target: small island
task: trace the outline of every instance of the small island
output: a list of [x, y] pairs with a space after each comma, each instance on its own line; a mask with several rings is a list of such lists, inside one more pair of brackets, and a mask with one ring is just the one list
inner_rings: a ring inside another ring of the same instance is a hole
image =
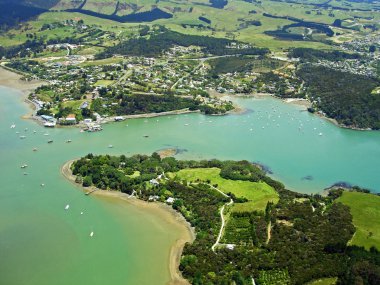
[[[190, 239], [180, 246], [177, 254], [172, 254], [183, 277], [192, 284], [274, 284], [319, 284], [321, 280], [327, 284], [353, 284], [358, 280], [363, 280], [363, 284], [376, 284], [364, 280], [380, 278], [378, 273], [380, 256], [378, 249], [379, 232], [372, 227], [369, 232], [362, 213], [358, 213], [355, 198], [364, 203], [371, 200], [373, 209], [379, 205], [380, 197], [355, 187], [353, 191], [345, 191], [341, 188], [330, 190], [327, 196], [301, 194], [287, 190], [282, 183], [274, 180], [256, 165], [247, 161], [222, 161], [218, 160], [184, 161], [169, 157], [161, 158], [158, 153], [150, 155], [116, 156], [103, 155], [97, 156], [90, 154], [65, 166], [72, 171], [65, 175], [84, 187], [94, 190], [98, 193], [123, 193], [131, 200], [140, 200], [152, 203], [157, 202], [166, 204], [182, 215], [188, 224], [189, 231], [194, 231], [195, 239]], [[367, 232], [367, 237], [362, 236]]]

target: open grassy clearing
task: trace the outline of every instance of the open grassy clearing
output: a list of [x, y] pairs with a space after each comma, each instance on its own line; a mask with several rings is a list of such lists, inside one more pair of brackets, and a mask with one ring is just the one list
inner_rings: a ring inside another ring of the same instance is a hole
[[335, 285], [337, 281], [337, 278], [323, 278], [313, 281], [309, 282], [306, 284], [304, 285]]
[[95, 86], [108, 86], [114, 83], [116, 81], [112, 80], [98, 80], [95, 84]]
[[219, 174], [221, 169], [215, 168], [201, 168], [197, 169], [185, 169], [171, 175], [178, 175], [181, 179], [185, 179], [189, 181], [194, 181], [198, 179], [205, 181], [210, 180], [212, 184], [217, 184], [217, 188], [221, 190], [222, 192], [227, 193], [231, 192], [238, 197], [246, 197], [249, 201], [245, 203], [235, 203], [233, 207], [233, 211], [239, 211], [237, 212], [258, 210], [261, 211], [265, 210], [266, 205], [270, 201], [277, 203], [278, 199], [278, 195], [272, 187], [263, 182], [255, 182], [235, 180], [229, 180], [222, 178]]
[[343, 195], [336, 201], [342, 203], [350, 207], [350, 210], [353, 217], [353, 223], [356, 228], [356, 231], [350, 243], [353, 245], [363, 246], [368, 249], [373, 246], [380, 249], [380, 197], [375, 195], [363, 193], [353, 192], [344, 192]]

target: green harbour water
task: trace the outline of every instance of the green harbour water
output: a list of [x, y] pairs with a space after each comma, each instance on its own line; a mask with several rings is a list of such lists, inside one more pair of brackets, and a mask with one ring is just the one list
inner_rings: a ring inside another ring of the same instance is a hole
[[[46, 129], [29, 120], [24, 120], [19, 117], [28, 112], [28, 108], [22, 101], [22, 96], [17, 92], [0, 87], [0, 285], [45, 284], [165, 284], [169, 279], [168, 262], [170, 247], [178, 237], [177, 228], [150, 212], [118, 200], [85, 195], [75, 186], [61, 177], [60, 168], [65, 162], [89, 153], [100, 154], [120, 154], [151, 153], [156, 150], [175, 147], [180, 150], [177, 159], [244, 159], [264, 164], [271, 169], [273, 177], [281, 181], [290, 189], [306, 193], [316, 193], [337, 182], [343, 181], [380, 192], [380, 131], [356, 131], [339, 128], [327, 121], [304, 111], [299, 106], [291, 105], [270, 97], [261, 99], [247, 98], [233, 99], [247, 110], [244, 114], [223, 116], [206, 116], [199, 114], [192, 114], [132, 120], [104, 125], [104, 131], [96, 133], [80, 133], [78, 128], [66, 128]], [[26, 169], [19, 168], [23, 164], [29, 164]], [[65, 204], [70, 204], [69, 210], [64, 210]], [[25, 135], [26, 139], [20, 139], [19, 135]], [[16, 129], [9, 128], [14, 122]], [[46, 143], [50, 139], [54, 140], [52, 144]], [[95, 237], [88, 236], [92, 230]], [[73, 143], [65, 143], [70, 138]], [[108, 148], [111, 143], [114, 147]]]

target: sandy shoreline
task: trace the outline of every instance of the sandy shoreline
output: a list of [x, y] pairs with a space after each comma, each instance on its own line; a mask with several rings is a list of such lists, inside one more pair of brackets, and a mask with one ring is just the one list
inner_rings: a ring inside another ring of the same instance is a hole
[[17, 91], [22, 94], [22, 100], [27, 104], [28, 104], [31, 110], [26, 114], [21, 117], [24, 119], [31, 119], [35, 120], [33, 116], [34, 111], [36, 108], [35, 104], [28, 99], [28, 95], [32, 92], [38, 87], [46, 83], [44, 82], [35, 80], [31, 81], [27, 81], [21, 80], [22, 75], [11, 71], [7, 69], [0, 65], [0, 85]]
[[107, 191], [98, 189], [93, 186], [85, 188], [74, 181], [76, 177], [72, 175], [70, 167], [75, 160], [70, 160], [61, 167], [61, 172], [64, 177], [78, 187], [85, 193], [90, 192], [94, 195], [101, 197], [110, 197], [121, 200], [148, 211], [152, 212], [154, 215], [159, 216], [167, 222], [171, 224], [176, 224], [181, 230], [179, 239], [171, 246], [169, 258], [169, 268], [171, 280], [167, 283], [170, 285], [187, 285], [191, 284], [187, 280], [183, 278], [179, 268], [180, 261], [184, 245], [188, 242], [193, 242], [195, 238], [194, 230], [181, 214], [177, 212], [169, 206], [165, 204], [156, 202], [148, 202], [140, 200], [134, 197], [131, 197], [127, 194], [116, 191]]
[[187, 109], [184, 109], [180, 110], [176, 110], [163, 112], [157, 113], [150, 113], [131, 115], [113, 116], [102, 119], [100, 123], [103, 124], [108, 123], [115, 122], [115, 118], [121, 117], [124, 119], [122, 120], [129, 119], [148, 118], [158, 117], [163, 116], [176, 115], [194, 113], [200, 113], [200, 111], [198, 110], [194, 110], [194, 111]]
[[[18, 91], [23, 94], [23, 100], [31, 107], [32, 111], [21, 117], [24, 119], [31, 119], [42, 125], [43, 123], [37, 118], [33, 117], [33, 111], [36, 107], [34, 103], [27, 99], [28, 95], [38, 87], [46, 83], [47, 82], [32, 80], [34, 81], [27, 81], [21, 80], [22, 75], [9, 70], [0, 65], [0, 86], [4, 86]], [[249, 97], [260, 98], [269, 96], [281, 100], [286, 103], [292, 104], [304, 107], [306, 111], [311, 106], [311, 102], [309, 100], [301, 98], [280, 98], [269, 93], [234, 94], [223, 94], [213, 90], [209, 90], [210, 94], [220, 99], [224, 97], [226, 98], [237, 97]], [[177, 110], [159, 113], [152, 113], [133, 115], [128, 115], [122, 117], [125, 119], [150, 118], [154, 117], [192, 113], [200, 113], [200, 110], [192, 111], [186, 109], [181, 110]], [[334, 119], [318, 113], [314, 113], [319, 117], [328, 121], [341, 128], [362, 131], [370, 131], [373, 129], [367, 129], [357, 128], [353, 126], [346, 126], [341, 124]], [[241, 106], [234, 105], [235, 109], [228, 112], [225, 114], [233, 114], [237, 115], [246, 113], [246, 109], [239, 107]], [[113, 122], [115, 121], [115, 117], [110, 117], [102, 120], [101, 124]], [[80, 124], [74, 127], [81, 127]]]
[[44, 82], [35, 80], [31, 81], [27, 81], [21, 80], [22, 76], [20, 74], [10, 71], [6, 69], [0, 65], [0, 85], [3, 86], [20, 91], [26, 97], [38, 87], [45, 83]]

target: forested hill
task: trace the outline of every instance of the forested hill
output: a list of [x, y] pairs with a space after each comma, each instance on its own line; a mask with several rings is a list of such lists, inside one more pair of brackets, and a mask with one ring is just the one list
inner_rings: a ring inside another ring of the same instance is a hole
[[266, 48], [261, 48], [251, 47], [247, 45], [243, 48], [232, 48], [226, 47], [231, 45], [234, 41], [228, 39], [203, 36], [187, 35], [168, 30], [162, 27], [160, 32], [150, 36], [149, 38], [142, 38], [144, 37], [130, 39], [112, 47], [107, 48], [106, 50], [98, 54], [96, 58], [105, 58], [113, 56], [115, 54], [141, 56], [158, 56], [175, 45], [187, 47], [193, 45], [202, 47], [205, 52], [215, 55], [247, 54], [252, 55], [266, 55], [270, 50]]
[[21, 5], [25, 7], [35, 7], [45, 9], [49, 9], [57, 5], [60, 1], [61, 0], [0, 0], [0, 3], [11, 5], [9, 4], [17, 5]]
[[[100, 189], [111, 189], [138, 196], [141, 200], [167, 202], [177, 211], [195, 228], [196, 238], [194, 242], [185, 246], [180, 265], [183, 276], [189, 280], [191, 284], [228, 284], [251, 285], [253, 277], [256, 284], [264, 285], [281, 284], [304, 284], [322, 278], [338, 279], [338, 284], [362, 284], [377, 285], [380, 281], [380, 252], [373, 247], [369, 251], [361, 247], [347, 245], [355, 232], [349, 207], [337, 202], [337, 198], [343, 194], [342, 190], [332, 190], [328, 197], [301, 194], [286, 190], [282, 184], [271, 179], [258, 167], [247, 161], [221, 161], [217, 160], [187, 161], [180, 161], [171, 157], [161, 158], [156, 152], [152, 156], [136, 155], [129, 157], [122, 155], [118, 157], [106, 155], [96, 156], [90, 154], [73, 163], [72, 170], [77, 182], [85, 187], [93, 185]], [[212, 247], [216, 240], [221, 226], [220, 210], [223, 205], [228, 208], [226, 219], [226, 225], [221, 242], [214, 251]], [[277, 193], [277, 202], [267, 201], [261, 192], [269, 190]], [[255, 201], [264, 199], [264, 203], [261, 208], [250, 206], [248, 198], [252, 196], [255, 192]], [[217, 177], [210, 175], [218, 168]], [[247, 189], [242, 185], [251, 185]], [[234, 185], [227, 190], [228, 185]], [[258, 187], [265, 184], [265, 188]]]
[[38, 7], [24, 5], [23, 1], [0, 1], [0, 24], [1, 30], [6, 30], [12, 27], [16, 26], [21, 22], [30, 20], [47, 11], [46, 9]]
[[380, 84], [379, 80], [360, 75], [339, 71], [322, 66], [316, 66], [309, 64], [303, 64], [296, 74], [305, 82], [309, 96], [314, 103], [314, 107], [324, 112], [328, 117], [336, 119], [340, 123], [348, 127], [363, 128], [380, 129], [380, 96], [375, 90]]

